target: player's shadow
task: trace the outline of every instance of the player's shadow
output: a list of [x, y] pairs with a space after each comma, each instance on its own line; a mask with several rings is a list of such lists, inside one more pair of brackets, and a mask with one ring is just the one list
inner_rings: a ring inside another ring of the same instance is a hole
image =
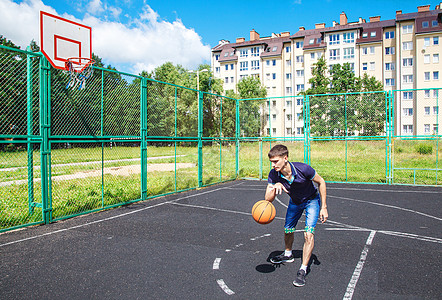
[[[282, 263], [283, 264], [275, 264], [271, 263], [270, 259], [275, 256], [279, 255], [283, 253], [283, 251], [274, 251], [272, 252], [271, 252], [266, 260], [269, 263], [265, 264], [261, 264], [255, 267], [256, 271], [260, 272], [261, 273], [269, 273], [273, 272], [278, 268], [286, 264]], [[309, 271], [311, 264], [318, 265], [320, 265], [320, 262], [315, 254], [312, 254], [308, 267], [308, 271]], [[292, 253], [295, 259], [302, 259], [302, 250], [293, 250]]]

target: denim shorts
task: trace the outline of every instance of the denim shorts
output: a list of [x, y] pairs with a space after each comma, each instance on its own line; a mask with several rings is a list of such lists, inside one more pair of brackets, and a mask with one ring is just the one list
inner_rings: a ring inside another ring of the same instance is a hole
[[314, 234], [315, 228], [318, 220], [320, 209], [320, 198], [319, 193], [315, 198], [306, 201], [298, 205], [294, 203], [290, 200], [287, 210], [285, 221], [284, 229], [285, 233], [290, 233], [295, 232], [295, 228], [304, 210], [305, 212], [306, 220], [305, 223], [305, 231], [309, 232]]

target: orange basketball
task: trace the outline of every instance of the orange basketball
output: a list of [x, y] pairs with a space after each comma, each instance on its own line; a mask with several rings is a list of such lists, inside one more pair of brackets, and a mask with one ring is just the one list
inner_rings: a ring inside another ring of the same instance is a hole
[[272, 222], [275, 217], [276, 213], [276, 210], [274, 206], [271, 202], [264, 200], [262, 200], [255, 203], [252, 208], [252, 213], [253, 219], [257, 222], [261, 224], [267, 224], [271, 222]]

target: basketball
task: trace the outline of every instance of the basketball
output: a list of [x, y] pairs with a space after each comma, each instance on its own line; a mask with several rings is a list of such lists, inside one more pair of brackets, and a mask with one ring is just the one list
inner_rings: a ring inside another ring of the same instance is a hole
[[261, 224], [267, 224], [271, 222], [272, 222], [275, 217], [276, 213], [276, 210], [274, 206], [271, 202], [264, 200], [260, 200], [253, 205], [252, 210], [252, 216], [255, 221]]

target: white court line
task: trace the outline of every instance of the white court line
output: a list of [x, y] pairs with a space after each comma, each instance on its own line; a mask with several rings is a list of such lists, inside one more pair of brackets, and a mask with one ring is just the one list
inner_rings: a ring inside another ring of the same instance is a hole
[[223, 279], [218, 279], [217, 282], [218, 284], [221, 288], [226, 294], [231, 295], [232, 295], [236, 293], [232, 291], [225, 283]]
[[414, 213], [427, 217], [435, 219], [439, 221], [442, 221], [442, 218], [438, 218], [438, 217], [427, 214], [413, 210], [396, 206], [392, 205], [384, 204], [368, 201], [360, 200], [351, 198], [328, 195], [328, 197], [332, 197], [334, 198], [352, 201], [358, 202], [371, 204], [379, 206], [391, 208], [405, 211]]
[[196, 194], [186, 196], [170, 201], [165, 202], [150, 206], [135, 210], [118, 215], [98, 220], [66, 228], [34, 236], [9, 242], [2, 244], [0, 244], [0, 248], [6, 246], [39, 238], [71, 230], [103, 222], [122, 217], [136, 213], [153, 208], [167, 204], [173, 204], [177, 201], [202, 195], [225, 189], [224, 187], [220, 188], [203, 192], [199, 192]]
[[381, 192], [386, 193], [384, 192], [401, 193], [422, 193], [435, 194], [439, 194], [442, 192], [436, 191], [428, 191], [408, 190], [387, 190], [375, 189], [371, 189], [351, 188], [345, 188], [331, 187], [327, 187], [327, 190], [344, 190], [363, 191]]
[[[204, 209], [217, 211], [224, 212], [232, 213], [237, 214], [247, 215], [251, 215], [251, 212], [244, 212], [231, 210], [216, 208], [203, 206], [197, 205], [187, 204], [179, 203], [173, 202], [175, 203], [169, 203], [171, 204], [181, 206]], [[279, 217], [275, 217], [275, 219], [280, 219], [284, 220], [286, 218]]]
[[372, 230], [368, 238], [365, 245], [360, 257], [360, 259], [357, 265], [356, 266], [351, 279], [347, 287], [347, 289], [343, 299], [348, 300], [352, 299], [353, 294], [358, 280], [360, 276], [365, 262], [368, 254], [369, 247], [372, 243], [374, 237], [376, 233], [376, 231]]
[[219, 265], [220, 265], [221, 258], [216, 258], [214, 261], [213, 266], [213, 270], [217, 270], [219, 269]]

